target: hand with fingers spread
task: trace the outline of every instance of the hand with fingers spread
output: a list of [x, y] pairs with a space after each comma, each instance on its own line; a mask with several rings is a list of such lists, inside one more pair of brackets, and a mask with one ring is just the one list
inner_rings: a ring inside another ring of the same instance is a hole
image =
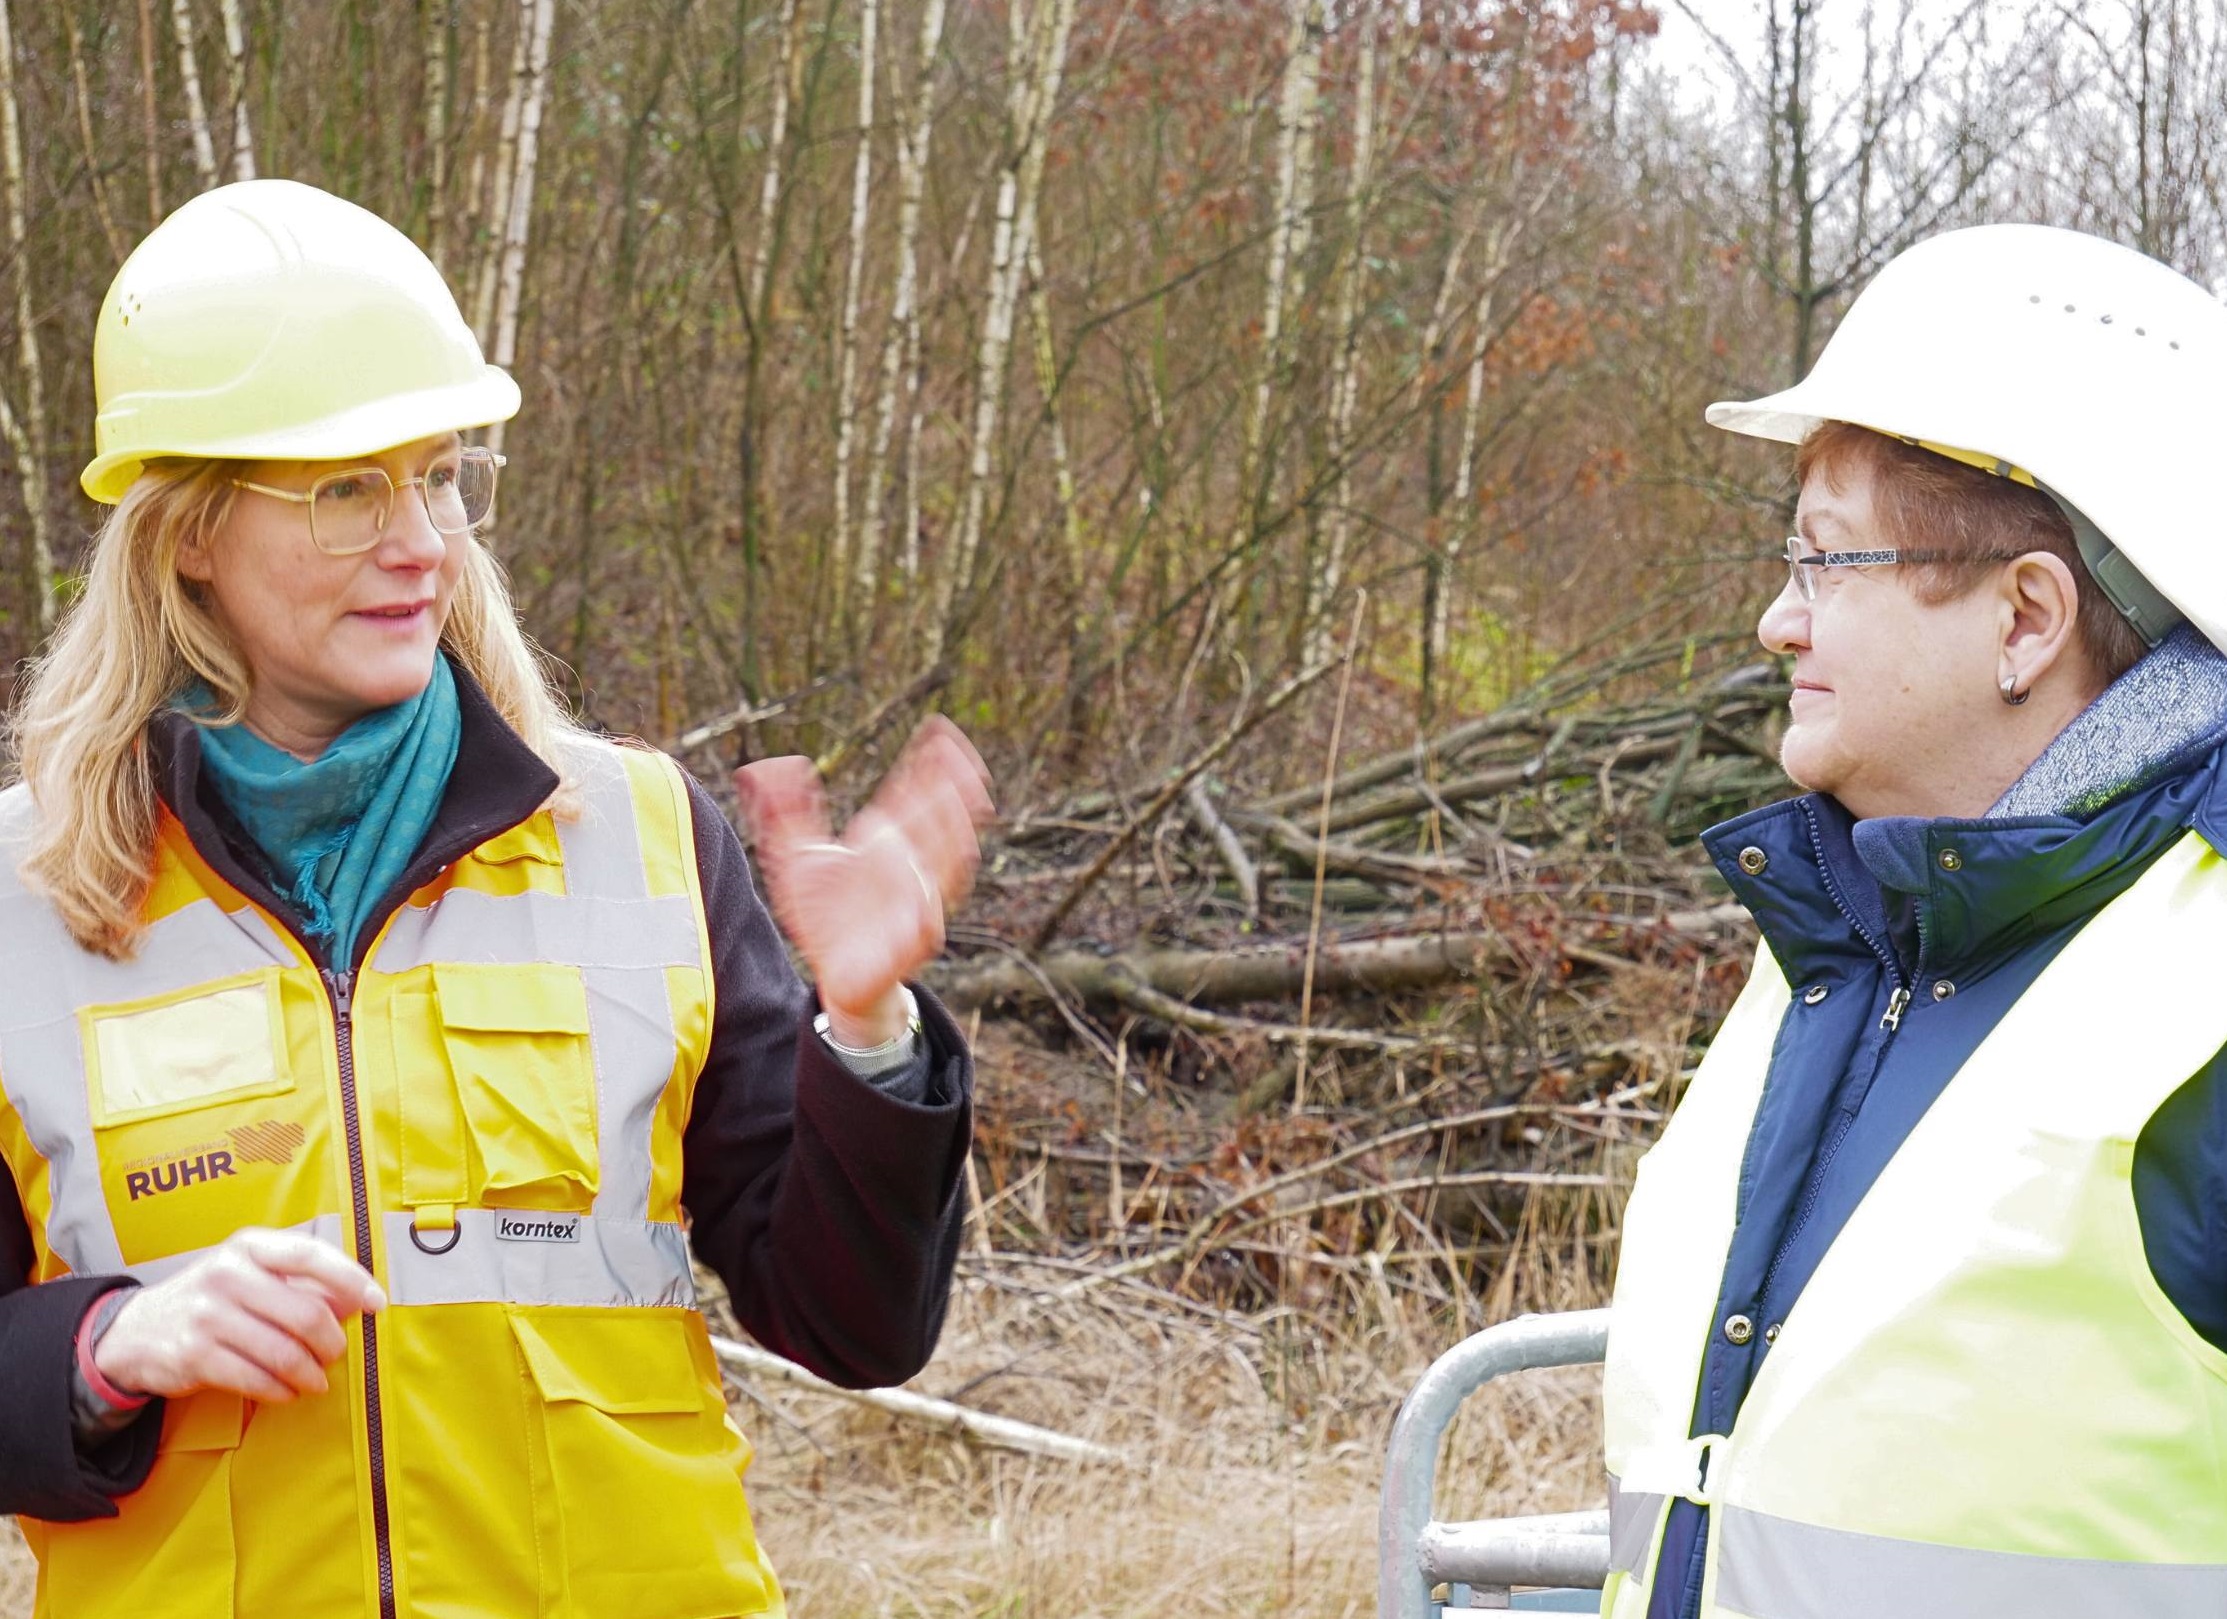
[[326, 1369], [345, 1351], [344, 1321], [361, 1312], [377, 1313], [385, 1297], [371, 1276], [340, 1251], [301, 1233], [247, 1227], [172, 1277], [137, 1290], [117, 1313], [93, 1355], [103, 1378], [126, 1392], [178, 1397], [207, 1389], [229, 1390], [259, 1401], [281, 1402], [327, 1390]]
[[834, 1040], [853, 1049], [879, 1046], [901, 1035], [907, 1022], [900, 984], [941, 950], [946, 912], [965, 897], [979, 861], [978, 829], [992, 817], [988, 774], [976, 750], [951, 721], [936, 715], [923, 723], [870, 803], [854, 817], [839, 840], [833, 836], [821, 783], [808, 758], [788, 757], [760, 761], [736, 772], [736, 789], [754, 833], [757, 860], [774, 916], [812, 971]]

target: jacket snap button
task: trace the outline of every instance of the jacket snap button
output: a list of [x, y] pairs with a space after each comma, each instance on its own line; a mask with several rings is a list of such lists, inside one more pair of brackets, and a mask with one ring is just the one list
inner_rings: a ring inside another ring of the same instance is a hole
[[1782, 1330], [1782, 1324], [1772, 1324], [1765, 1329], [1764, 1340], [1767, 1345], [1775, 1344]]
[[1941, 869], [1952, 873], [1960, 870], [1963, 864], [1962, 855], [1956, 849], [1943, 849], [1940, 853], [1938, 859]]
[[1760, 875], [1766, 870], [1768, 863], [1768, 856], [1760, 847], [1751, 845], [1742, 849], [1737, 856], [1737, 861], [1741, 869], [1749, 875]]
[[1932, 996], [1937, 1002], [1949, 1000], [1956, 992], [1956, 987], [1951, 981], [1944, 979], [1935, 982], [1932, 987]]
[[1803, 997], [1804, 1004], [1814, 1006], [1824, 1001], [1829, 995], [1829, 986], [1820, 984], [1811, 986], [1804, 992]]
[[1743, 1346], [1751, 1340], [1754, 1334], [1754, 1326], [1750, 1318], [1740, 1314], [1734, 1314], [1725, 1320], [1723, 1330], [1726, 1340], [1735, 1346]]

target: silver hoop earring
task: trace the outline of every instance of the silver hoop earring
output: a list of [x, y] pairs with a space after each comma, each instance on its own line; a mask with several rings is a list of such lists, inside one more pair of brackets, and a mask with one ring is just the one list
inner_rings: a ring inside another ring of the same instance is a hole
[[2001, 688], [2002, 699], [2007, 706], [2020, 706], [2027, 702], [2031, 695], [2031, 691], [2017, 692], [2014, 679], [2005, 679]]

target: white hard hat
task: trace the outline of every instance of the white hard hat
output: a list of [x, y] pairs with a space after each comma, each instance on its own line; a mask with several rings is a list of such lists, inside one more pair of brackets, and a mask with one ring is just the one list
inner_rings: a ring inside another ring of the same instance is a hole
[[507, 374], [488, 364], [437, 268], [413, 242], [377, 215], [314, 187], [283, 180], [254, 180], [218, 187], [186, 202], [153, 230], [127, 259], [108, 290], [95, 330], [96, 455], [80, 476], [85, 493], [105, 504], [119, 500], [150, 458], [175, 455], [248, 460], [323, 460], [373, 454], [429, 435], [508, 419], [520, 407], [519, 389]]
[[1888, 263], [1856, 299], [1808, 376], [1791, 388], [1758, 400], [1710, 405], [1708, 422], [1741, 433], [1797, 444], [1824, 420], [1841, 420], [1903, 438], [2041, 488], [2069, 513], [2091, 574], [2152, 645], [2184, 614], [2216, 645], [2227, 646], [2227, 518], [2211, 477], [2227, 444], [2227, 307], [2199, 284], [2141, 253], [2083, 233], [2034, 225], [1990, 225], [1944, 233], [1913, 246]]

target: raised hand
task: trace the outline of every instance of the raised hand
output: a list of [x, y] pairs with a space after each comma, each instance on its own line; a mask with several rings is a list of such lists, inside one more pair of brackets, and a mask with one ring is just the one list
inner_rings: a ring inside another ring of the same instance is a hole
[[993, 817], [988, 773], [975, 749], [950, 720], [935, 715], [922, 724], [869, 804], [835, 838], [818, 774], [800, 755], [759, 761], [736, 772], [736, 792], [753, 829], [759, 872], [775, 918], [812, 971], [835, 1040], [856, 1049], [878, 1046], [902, 1034], [906, 1019], [899, 985], [942, 949], [946, 913], [967, 894], [979, 861], [978, 830]]

